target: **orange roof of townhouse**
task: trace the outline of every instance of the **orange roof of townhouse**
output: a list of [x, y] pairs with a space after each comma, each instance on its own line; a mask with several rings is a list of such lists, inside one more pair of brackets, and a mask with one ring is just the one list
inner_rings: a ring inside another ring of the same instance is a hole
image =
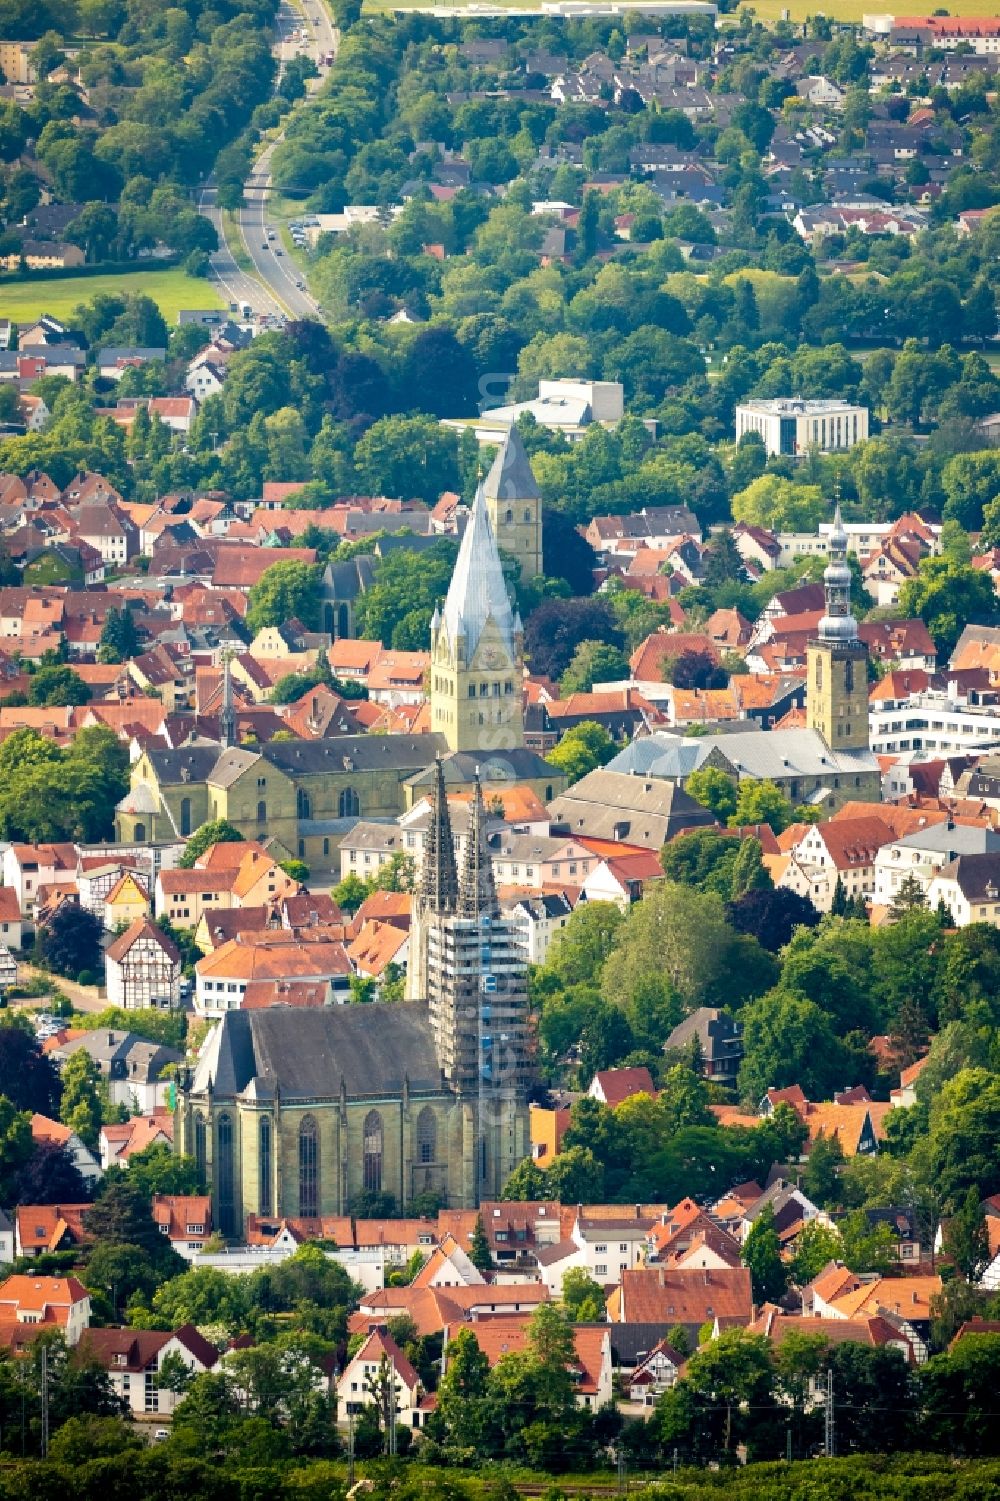
[[197, 868], [173, 868], [161, 869], [157, 877], [163, 896], [193, 893], [231, 892], [238, 873], [236, 869], [219, 869], [208, 871]]
[[383, 924], [390, 923], [398, 928], [408, 930], [411, 923], [413, 894], [409, 892], [392, 892], [377, 889], [368, 896], [357, 910], [351, 922], [351, 928], [355, 937], [359, 933], [367, 922], [374, 921]]
[[70, 1310], [74, 1305], [89, 1299], [89, 1292], [77, 1278], [26, 1274], [14, 1274], [0, 1284], [0, 1317], [26, 1312], [41, 1315], [37, 1322], [64, 1326], [68, 1321]]
[[378, 659], [383, 650], [382, 643], [359, 639], [341, 638], [331, 644], [327, 651], [328, 660], [335, 675], [340, 671], [347, 671], [354, 675], [358, 673], [367, 674]]
[[211, 1196], [203, 1195], [153, 1194], [151, 1204], [152, 1219], [172, 1240], [179, 1239], [189, 1240], [192, 1236], [207, 1239], [211, 1222]]
[[277, 562], [300, 562], [312, 565], [316, 560], [316, 549], [297, 547], [284, 548], [279, 551], [269, 548], [251, 548], [240, 545], [230, 545], [219, 548], [212, 576], [213, 587], [248, 589], [258, 582], [263, 573]]
[[358, 1247], [402, 1247], [412, 1245], [428, 1245], [437, 1239], [436, 1220], [425, 1217], [393, 1217], [384, 1218], [356, 1218], [354, 1222], [354, 1244]]
[[892, 842], [894, 836], [890, 827], [877, 815], [869, 814], [848, 819], [831, 820], [818, 826], [817, 830], [834, 865], [837, 870], [849, 870], [871, 865], [879, 849]]
[[292, 981], [280, 979], [250, 981], [240, 1002], [240, 1010], [268, 1009], [277, 1005], [302, 1009], [319, 1009], [329, 1004], [329, 989], [327, 981]]
[[408, 941], [408, 932], [388, 922], [366, 921], [357, 937], [352, 940], [347, 949], [348, 956], [356, 970], [361, 974], [375, 978], [381, 977], [389, 965], [395, 962], [401, 950]]
[[0, 922], [15, 923], [21, 921], [21, 914], [16, 892], [13, 887], [0, 887]]
[[214, 1366], [220, 1354], [199, 1332], [193, 1325], [188, 1324], [171, 1331], [160, 1331], [110, 1327], [87, 1329], [81, 1339], [79, 1350], [83, 1358], [94, 1360], [106, 1368], [135, 1373], [155, 1372], [160, 1353], [169, 1342], [177, 1340], [206, 1368]]
[[289, 934], [287, 942], [277, 944], [252, 943], [246, 940], [260, 935], [245, 934], [242, 938], [228, 941], [196, 963], [197, 974], [203, 977], [219, 977], [236, 980], [317, 979], [350, 973], [350, 965], [343, 943], [323, 942], [304, 944]]
[[652, 1098], [656, 1098], [657, 1092], [650, 1070], [646, 1066], [613, 1068], [595, 1072], [594, 1081], [603, 1093], [605, 1103], [612, 1109], [638, 1094], [645, 1094]]
[[879, 1347], [898, 1342], [901, 1338], [900, 1331], [879, 1315], [854, 1318], [822, 1317], [788, 1313], [774, 1304], [764, 1304], [748, 1329], [748, 1333], [762, 1335], [772, 1343], [779, 1345], [790, 1335], [821, 1336], [828, 1345], [848, 1343]]
[[[529, 1345], [531, 1317], [510, 1316], [476, 1321], [471, 1327], [471, 1331], [491, 1368], [507, 1355], [524, 1351]], [[574, 1390], [585, 1395], [594, 1395], [598, 1392], [604, 1360], [605, 1343], [609, 1341], [612, 1330], [610, 1325], [576, 1325], [571, 1328], [575, 1353], [575, 1366], [580, 1378], [574, 1383]], [[449, 1336], [456, 1332], [449, 1329]]]
[[752, 628], [751, 623], [735, 608], [717, 608], [705, 623], [705, 632], [714, 640], [731, 650], [737, 650], [749, 640]]
[[943, 1282], [939, 1275], [909, 1277], [880, 1277], [864, 1283], [832, 1300], [831, 1305], [848, 1318], [861, 1315], [894, 1314], [908, 1320], [927, 1321], [931, 1316], [930, 1304], [941, 1293]]
[[678, 724], [693, 722], [736, 720], [740, 718], [740, 712], [728, 687], [723, 689], [682, 689], [674, 687], [670, 694], [674, 722]]
[[759, 1118], [744, 1110], [738, 1104], [710, 1104], [709, 1108], [721, 1127], [757, 1127], [761, 1124]]
[[873, 1108], [874, 1102], [855, 1104], [837, 1104], [832, 1102], [808, 1103], [805, 1112], [799, 1112], [809, 1132], [809, 1145], [821, 1137], [837, 1140], [845, 1156], [856, 1156], [861, 1144], [866, 1124], [870, 1120], [876, 1139], [880, 1139], [885, 1133], [881, 1130], [881, 1114]]
[[234, 896], [241, 898], [249, 894], [260, 881], [269, 879], [273, 882], [276, 895], [300, 889], [301, 883], [295, 881], [282, 870], [270, 855], [254, 849], [246, 852], [235, 875], [230, 889]]
[[869, 692], [869, 702], [876, 703], [886, 700], [900, 700], [925, 691], [930, 683], [931, 675], [923, 669], [912, 669], [889, 671], [881, 680], [873, 684]]
[[571, 693], [565, 698], [547, 702], [546, 709], [549, 718], [556, 721], [581, 715], [614, 714], [629, 710], [640, 710], [654, 715], [658, 712], [638, 690], [631, 688]]
[[285, 1228], [299, 1242], [322, 1239], [331, 1241], [340, 1249], [352, 1249], [355, 1243], [352, 1219], [348, 1217], [331, 1216], [282, 1218], [252, 1214], [247, 1216], [246, 1227], [247, 1243], [251, 1245], [270, 1245]]
[[[879, 804], [877, 819], [888, 827], [893, 840], [897, 840], [917, 831], [946, 821], [948, 816], [946, 811], [926, 811], [914, 809], [898, 803]], [[824, 827], [829, 827], [841, 822], [871, 817], [871, 804], [853, 801], [847, 801]]]
[[645, 1267], [623, 1270], [620, 1285], [609, 1301], [609, 1308], [615, 1307], [615, 1321], [635, 1323], [695, 1324], [700, 1327], [707, 1319], [716, 1318], [748, 1323], [754, 1313], [749, 1271], [746, 1267], [715, 1269]]
[[220, 872], [224, 870], [236, 871], [242, 864], [248, 852], [255, 851], [262, 855], [267, 854], [263, 846], [256, 841], [238, 841], [233, 840], [219, 842], [207, 848], [196, 861], [194, 868], [203, 871]]
[[399, 1314], [406, 1313], [413, 1319], [420, 1335], [440, 1333], [449, 1326], [493, 1316], [508, 1317], [533, 1309], [539, 1303], [550, 1300], [548, 1290], [542, 1283], [477, 1285], [447, 1288], [387, 1288], [363, 1295], [359, 1310], [349, 1318], [348, 1327], [351, 1333], [362, 1332]]
[[48, 1141], [64, 1147], [70, 1140], [73, 1134], [71, 1128], [60, 1122], [36, 1112], [31, 1116], [31, 1131], [33, 1139], [37, 1142]]
[[61, 1205], [18, 1205], [16, 1209], [17, 1239], [22, 1254], [45, 1251], [56, 1251], [60, 1249], [67, 1234], [73, 1244], [84, 1244], [93, 1239], [84, 1228], [83, 1217], [92, 1205], [88, 1203]]
[[666, 661], [677, 658], [688, 652], [705, 653], [716, 664], [720, 658], [718, 647], [707, 634], [658, 631], [650, 635], [635, 649], [630, 659], [630, 668], [633, 678], [638, 680], [663, 681], [663, 666]]
[[860, 1284], [860, 1278], [845, 1265], [837, 1261], [832, 1261], [807, 1285], [807, 1291], [825, 1303], [829, 1304]]
[[174, 1139], [174, 1117], [172, 1111], [161, 1109], [148, 1114], [133, 1116], [123, 1123], [108, 1123], [101, 1128], [102, 1137], [114, 1150], [113, 1157], [115, 1161], [123, 1161], [157, 1143], [172, 1143]]
[[369, 691], [387, 691], [395, 687], [421, 687], [430, 665], [430, 653], [423, 651], [382, 651], [371, 667], [368, 676]]

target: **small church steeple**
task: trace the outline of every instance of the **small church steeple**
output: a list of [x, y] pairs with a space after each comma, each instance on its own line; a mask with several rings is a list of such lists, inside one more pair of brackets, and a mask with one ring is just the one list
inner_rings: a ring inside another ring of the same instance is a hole
[[541, 494], [519, 431], [513, 425], [502, 442], [483, 486], [486, 506], [498, 545], [502, 551], [518, 561], [521, 579], [527, 580], [543, 573], [542, 518]]
[[233, 695], [231, 664], [231, 653], [227, 650], [222, 653], [222, 705], [219, 717], [220, 742], [224, 749], [232, 748], [237, 742], [237, 726]]
[[824, 573], [825, 609], [817, 627], [817, 636], [807, 647], [807, 683], [806, 720], [808, 728], [818, 731], [832, 751], [868, 750], [869, 745], [867, 647], [859, 638], [857, 622], [851, 611], [852, 574], [847, 560], [848, 540], [838, 501], [829, 538], [829, 561]]

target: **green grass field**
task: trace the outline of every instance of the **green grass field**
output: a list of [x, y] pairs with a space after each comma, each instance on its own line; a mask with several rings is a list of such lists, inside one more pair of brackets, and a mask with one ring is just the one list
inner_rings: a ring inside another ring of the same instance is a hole
[[[788, 10], [792, 22], [804, 22], [810, 15], [824, 14], [834, 21], [860, 23], [864, 14], [872, 12], [873, 7], [869, 0], [818, 0], [752, 0], [751, 4], [743, 5], [741, 9], [752, 10], [762, 21], [775, 21], [781, 19], [783, 10]], [[994, 13], [993, 0], [948, 0], [948, 12], [952, 17], [990, 15]]]
[[77, 305], [90, 300], [98, 294], [143, 293], [157, 302], [168, 324], [175, 324], [179, 308], [216, 309], [226, 305], [215, 286], [206, 280], [190, 277], [181, 268], [162, 268], [119, 275], [68, 276], [34, 281], [10, 281], [0, 278], [0, 316], [25, 322], [46, 312], [59, 319], [69, 315]]

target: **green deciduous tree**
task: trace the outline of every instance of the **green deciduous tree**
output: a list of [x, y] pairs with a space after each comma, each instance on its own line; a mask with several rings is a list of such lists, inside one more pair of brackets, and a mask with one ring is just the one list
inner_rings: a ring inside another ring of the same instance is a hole
[[63, 1090], [59, 1117], [92, 1151], [96, 1150], [103, 1116], [99, 1069], [87, 1050], [80, 1048], [68, 1058], [62, 1070]]
[[249, 591], [246, 621], [248, 629], [254, 633], [267, 626], [281, 625], [295, 617], [309, 630], [319, 630], [320, 620], [319, 586], [321, 571], [319, 566], [295, 561], [278, 561], [271, 565]]
[[768, 1204], [756, 1217], [744, 1241], [741, 1253], [743, 1263], [750, 1271], [754, 1303], [778, 1302], [785, 1293], [788, 1283], [788, 1273], [780, 1254], [781, 1250], [773, 1209]]
[[189, 869], [194, 867], [198, 859], [216, 843], [242, 842], [243, 836], [228, 820], [220, 819], [203, 824], [187, 841], [183, 852], [177, 862], [179, 868]]
[[583, 721], [567, 732], [546, 758], [549, 764], [565, 775], [570, 785], [609, 761], [615, 752], [615, 745], [608, 732], [603, 726], [593, 721]]

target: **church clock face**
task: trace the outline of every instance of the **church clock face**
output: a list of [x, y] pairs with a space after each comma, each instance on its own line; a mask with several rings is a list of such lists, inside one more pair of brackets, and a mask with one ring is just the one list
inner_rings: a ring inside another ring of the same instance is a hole
[[502, 668], [505, 664], [505, 656], [502, 650], [495, 646], [487, 646], [483, 649], [481, 658], [483, 666], [487, 669], [494, 670]]

